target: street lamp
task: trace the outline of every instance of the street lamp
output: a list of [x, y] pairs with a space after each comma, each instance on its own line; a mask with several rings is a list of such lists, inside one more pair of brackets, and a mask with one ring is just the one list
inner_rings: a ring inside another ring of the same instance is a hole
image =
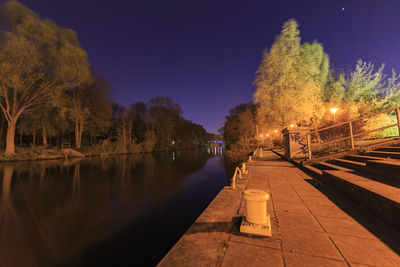
[[333, 121], [335, 124], [335, 114], [338, 110], [338, 108], [331, 108], [330, 110], [333, 115]]

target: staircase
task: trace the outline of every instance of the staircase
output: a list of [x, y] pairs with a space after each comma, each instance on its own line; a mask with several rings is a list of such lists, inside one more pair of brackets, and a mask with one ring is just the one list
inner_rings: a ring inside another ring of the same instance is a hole
[[400, 143], [389, 145], [383, 145], [372, 150], [361, 153], [356, 152], [341, 156], [340, 158], [332, 158], [303, 167], [314, 174], [319, 180], [358, 205], [368, 212], [399, 229], [400, 229]]

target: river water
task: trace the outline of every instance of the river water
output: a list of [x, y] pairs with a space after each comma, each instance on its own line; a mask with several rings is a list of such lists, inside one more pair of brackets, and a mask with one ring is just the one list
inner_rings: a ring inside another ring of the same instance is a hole
[[228, 184], [234, 168], [240, 159], [231, 160], [224, 157], [222, 151], [216, 149], [205, 151], [193, 150], [86, 158], [78, 158], [66, 161], [62, 160], [9, 163], [0, 166], [0, 266], [155, 266], [202, 212], [221, 189]]

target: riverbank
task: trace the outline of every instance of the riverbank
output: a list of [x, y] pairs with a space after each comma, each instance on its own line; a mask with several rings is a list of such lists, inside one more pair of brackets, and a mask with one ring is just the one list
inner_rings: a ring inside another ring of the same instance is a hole
[[[376, 218], [363, 213], [355, 206], [319, 184], [314, 184], [313, 179], [288, 162], [271, 152], [264, 152], [262, 158], [255, 158], [251, 164], [245, 164], [249, 172], [243, 179], [236, 179], [236, 191], [227, 186], [220, 192], [207, 208], [161, 261], [158, 266], [349, 266], [356, 265], [381, 266], [395, 266], [400, 265], [398, 241], [391, 228], [381, 222]], [[241, 193], [248, 189], [264, 190], [270, 194], [270, 199], [266, 205], [271, 219], [272, 237], [258, 237], [241, 234], [239, 230], [240, 222], [245, 213], [244, 200]]]
[[201, 147], [180, 147], [171, 149], [167, 149], [147, 151], [138, 149], [124, 150], [118, 150], [118, 148], [114, 148], [113, 150], [106, 150], [100, 146], [83, 146], [79, 148], [67, 148], [63, 149], [51, 148], [47, 148], [43, 146], [34, 146], [30, 147], [16, 147], [16, 153], [12, 155], [7, 155], [3, 152], [0, 152], [0, 162], [30, 161], [33, 160], [44, 160], [63, 159], [73, 157], [92, 157], [103, 156], [124, 155], [144, 153], [153, 152], [174, 151], [179, 150], [189, 150], [198, 149]]

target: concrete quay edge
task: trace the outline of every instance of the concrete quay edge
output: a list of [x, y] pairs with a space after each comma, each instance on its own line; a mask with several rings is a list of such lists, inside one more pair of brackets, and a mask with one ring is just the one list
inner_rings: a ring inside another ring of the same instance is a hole
[[[252, 163], [247, 165], [249, 172], [243, 179], [237, 179], [236, 184], [237, 189], [233, 190], [229, 187], [224, 187], [206, 209], [160, 262], [157, 266], [400, 266], [400, 242], [393, 237], [393, 233], [373, 218], [367, 216], [345, 203], [339, 206], [336, 201], [332, 201], [332, 197], [313, 184], [313, 179], [287, 161], [282, 160], [278, 155], [271, 152], [264, 152], [264, 157], [255, 159]], [[271, 217], [272, 237], [260, 237], [244, 235], [239, 232], [240, 221], [245, 212], [244, 203], [242, 192], [247, 189], [256, 189], [268, 192], [271, 197], [267, 204], [267, 210]]]

